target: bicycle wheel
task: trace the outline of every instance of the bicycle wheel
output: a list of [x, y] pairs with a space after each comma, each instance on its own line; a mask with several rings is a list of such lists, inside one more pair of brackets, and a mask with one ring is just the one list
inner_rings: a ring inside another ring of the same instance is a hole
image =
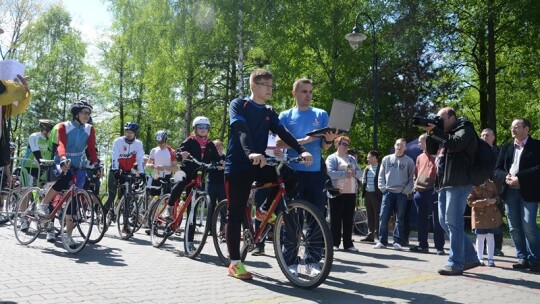
[[145, 196], [147, 195], [141, 194], [137, 196], [137, 210], [138, 210], [137, 214], [136, 225], [133, 232], [137, 232], [144, 224], [146, 215], [147, 215], [149, 202], [152, 198], [150, 197]]
[[227, 210], [227, 200], [224, 200], [218, 203], [214, 211], [212, 222], [212, 233], [215, 249], [217, 253], [218, 257], [224, 266], [228, 266], [230, 262], [226, 240], [226, 228], [227, 220], [226, 216]]
[[274, 229], [274, 248], [277, 261], [283, 273], [291, 283], [299, 287], [307, 289], [315, 288], [325, 281], [332, 267], [333, 255], [332, 240], [330, 230], [322, 214], [311, 203], [299, 200], [295, 200], [290, 202], [286, 211], [282, 212], [278, 215]]
[[117, 219], [117, 227], [120, 238], [125, 240], [130, 238], [133, 234], [138, 220], [138, 205], [133, 196], [129, 195], [124, 195], [120, 201], [118, 206]]
[[204, 247], [209, 230], [209, 226], [211, 219], [208, 218], [208, 209], [209, 205], [206, 194], [202, 193], [196, 200], [192, 206], [190, 213], [187, 217], [185, 223], [184, 246], [186, 256], [193, 259], [197, 257]]
[[355, 211], [353, 221], [353, 230], [356, 234], [363, 235], [367, 235], [368, 233], [368, 222], [367, 213], [366, 209], [359, 209]]
[[94, 212], [93, 201], [87, 191], [82, 189], [77, 189], [73, 195], [68, 201], [64, 203], [61, 224], [61, 235], [64, 248], [70, 253], [76, 253], [80, 251], [84, 248], [88, 241], [92, 231], [94, 219]]
[[97, 195], [90, 191], [89, 193], [93, 201], [94, 211], [94, 227], [89, 239], [88, 242], [92, 244], [95, 244], [101, 241], [104, 236], [106, 231], [105, 222], [105, 209], [100, 199]]
[[158, 248], [162, 246], [165, 242], [167, 238], [170, 234], [169, 233], [170, 228], [166, 220], [162, 219], [161, 216], [168, 204], [170, 194], [165, 195], [159, 200], [151, 214], [151, 222], [150, 231], [151, 241], [153, 246]]
[[2, 207], [0, 211], [0, 225], [9, 222], [14, 225], [14, 216], [15, 210], [20, 197], [20, 193], [13, 191], [6, 191], [4, 190], [0, 192], [0, 206]]
[[37, 207], [41, 202], [43, 198], [41, 189], [37, 187], [33, 187], [26, 190], [17, 204], [15, 210], [13, 218], [13, 223], [15, 236], [18, 242], [24, 245], [27, 245], [33, 242], [38, 236], [42, 229], [40, 219], [36, 213]]

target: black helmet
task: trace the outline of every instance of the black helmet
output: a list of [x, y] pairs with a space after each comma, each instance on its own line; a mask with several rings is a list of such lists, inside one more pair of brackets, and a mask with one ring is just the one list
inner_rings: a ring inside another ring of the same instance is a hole
[[73, 103], [71, 107], [70, 111], [74, 118], [75, 117], [76, 117], [80, 111], [86, 108], [92, 111], [93, 109], [92, 105], [86, 100], [84, 98]]
[[139, 125], [135, 122], [127, 122], [124, 126], [124, 130], [129, 130], [134, 132], [137, 133], [139, 129]]
[[54, 125], [54, 124], [51, 120], [45, 119], [40, 119], [39, 122], [39, 126], [40, 130], [47, 130], [45, 131], [49, 132], [53, 129]]
[[155, 137], [157, 142], [166, 142], [168, 138], [168, 135], [166, 131], [165, 130], [161, 130], [157, 132]]

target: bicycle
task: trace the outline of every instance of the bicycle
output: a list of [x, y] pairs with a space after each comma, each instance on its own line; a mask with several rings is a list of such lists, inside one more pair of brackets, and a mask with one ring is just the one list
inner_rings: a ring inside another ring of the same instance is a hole
[[114, 212], [117, 217], [117, 227], [120, 238], [126, 240], [130, 238], [135, 232], [138, 226], [139, 218], [139, 197], [144, 195], [144, 187], [145, 181], [141, 180], [138, 184], [139, 177], [131, 173], [123, 173], [119, 180], [122, 181], [124, 190], [121, 198], [115, 208]]
[[99, 172], [101, 171], [102, 167], [101, 165], [96, 167], [91, 168], [87, 168], [86, 172], [87, 184], [87, 191], [92, 199], [94, 208], [94, 217], [95, 215], [94, 223], [96, 227], [91, 235], [88, 242], [92, 244], [96, 244], [100, 242], [104, 236], [106, 231], [106, 210], [102, 200], [99, 195], [99, 191], [98, 187], [100, 176]]
[[[160, 195], [156, 195], [152, 196], [148, 195], [148, 191], [145, 191], [144, 195], [140, 195], [138, 203], [139, 217], [138, 222], [136, 227], [136, 231], [140, 229], [141, 227], [150, 228], [152, 221], [151, 217], [159, 202], [167, 193], [170, 193], [171, 186], [175, 179], [175, 177], [172, 177], [166, 181], [160, 180], [161, 185], [159, 186], [146, 185], [147, 190], [153, 189], [157, 189], [157, 190], [165, 188], [165, 192]], [[146, 229], [146, 234], [150, 235], [150, 229]]]
[[[38, 187], [32, 187], [27, 190], [21, 198], [17, 206], [14, 219], [14, 229], [16, 238], [22, 245], [27, 245], [33, 242], [43, 230], [49, 231], [54, 228], [54, 220], [60, 218], [60, 234], [64, 248], [70, 253], [76, 253], [82, 250], [87, 243], [91, 234], [94, 218], [94, 210], [90, 196], [87, 191], [76, 186], [77, 173], [72, 170], [71, 177], [71, 185], [58, 202], [51, 202], [53, 208], [48, 218], [42, 219], [37, 213], [37, 207], [42, 201], [46, 191]], [[72, 228], [71, 238], [75, 241], [75, 246], [69, 246], [67, 232]], [[54, 166], [54, 161], [41, 161], [43, 162]]]
[[[325, 281], [332, 267], [333, 257], [332, 239], [329, 227], [320, 211], [308, 201], [296, 200], [289, 201], [285, 200], [285, 187], [283, 178], [280, 173], [281, 167], [290, 162], [301, 162], [303, 158], [286, 158], [281, 160], [274, 158], [267, 158], [267, 165], [275, 167], [277, 175], [276, 181], [264, 184], [254, 184], [251, 189], [260, 189], [274, 187], [279, 187], [264, 219], [257, 230], [253, 226], [252, 205], [246, 204], [246, 210], [247, 224], [244, 224], [244, 228], [240, 253], [242, 262], [246, 258], [248, 251], [253, 251], [256, 244], [264, 240], [272, 227], [274, 232], [273, 240], [276, 259], [283, 273], [290, 282], [296, 286], [307, 289], [315, 288]], [[227, 200], [222, 200], [215, 209], [212, 225], [215, 246], [219, 258], [226, 267], [230, 263], [227, 251], [225, 228], [226, 223]], [[318, 263], [321, 271], [317, 275], [312, 275], [311, 263]], [[278, 211], [277, 218], [274, 223], [268, 223], [274, 211]], [[298, 265], [297, 271], [290, 271], [291, 259]]]
[[365, 207], [364, 201], [359, 195], [359, 204], [356, 209], [353, 218], [353, 232], [360, 235], [367, 235], [369, 232], [368, 222], [367, 211]]
[[202, 190], [203, 172], [207, 170], [217, 168], [216, 164], [205, 164], [191, 157], [184, 161], [191, 161], [199, 166], [197, 170], [195, 178], [188, 183], [185, 188], [191, 189], [184, 202], [180, 200], [175, 202], [173, 210], [172, 221], [167, 221], [160, 216], [168, 205], [170, 194], [165, 195], [159, 202], [151, 217], [152, 221], [150, 234], [153, 246], [158, 247], [162, 246], [168, 237], [179, 229], [185, 210], [190, 208], [189, 214], [187, 215], [184, 230], [184, 248], [186, 256], [193, 258], [197, 257], [204, 247], [209, 231], [209, 221], [208, 214], [209, 200], [208, 196], [204, 190]]

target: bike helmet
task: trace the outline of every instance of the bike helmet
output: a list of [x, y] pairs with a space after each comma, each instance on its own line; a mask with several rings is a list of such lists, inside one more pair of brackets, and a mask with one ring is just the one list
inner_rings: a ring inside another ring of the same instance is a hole
[[156, 141], [161, 142], [166, 142], [168, 138], [168, 135], [166, 131], [165, 130], [161, 130], [157, 132], [155, 136]]
[[192, 123], [192, 127], [195, 127], [197, 125], [202, 124], [210, 126], [211, 125], [209, 119], [207, 117], [201, 116], [199, 116], [195, 118]]
[[80, 111], [86, 108], [92, 111], [93, 109], [92, 105], [87, 101], [84, 98], [73, 103], [71, 107], [70, 111], [74, 118], [75, 117], [76, 117]]
[[129, 130], [135, 132], [133, 133], [137, 133], [139, 129], [139, 125], [135, 122], [127, 122], [124, 126], [124, 130]]
[[51, 120], [45, 119], [40, 119], [39, 122], [39, 126], [40, 130], [47, 130], [45, 131], [49, 132], [53, 129], [54, 125], [54, 124]]

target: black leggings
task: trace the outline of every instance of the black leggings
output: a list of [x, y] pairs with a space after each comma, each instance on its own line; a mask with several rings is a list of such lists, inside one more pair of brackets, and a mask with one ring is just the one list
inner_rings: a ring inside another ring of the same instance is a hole
[[[241, 227], [246, 215], [246, 205], [250, 194], [251, 186], [254, 181], [265, 183], [275, 181], [277, 177], [274, 166], [266, 166], [262, 168], [258, 166], [252, 166], [250, 171], [246, 171], [233, 173], [225, 174], [225, 187], [228, 201], [227, 218], [226, 237], [229, 254], [231, 260], [240, 260], [240, 249]], [[284, 179], [285, 186], [288, 197], [294, 197], [294, 193], [297, 185], [297, 179], [296, 174], [293, 169], [287, 166], [282, 166], [281, 173]], [[272, 199], [278, 190], [277, 187], [273, 187], [269, 192], [268, 198]]]

